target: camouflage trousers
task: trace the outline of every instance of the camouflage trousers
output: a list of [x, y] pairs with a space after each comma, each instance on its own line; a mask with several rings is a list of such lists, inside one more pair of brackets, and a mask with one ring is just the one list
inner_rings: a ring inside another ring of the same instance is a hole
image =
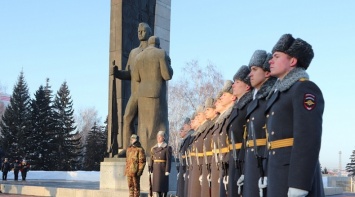
[[127, 176], [127, 180], [129, 189], [129, 197], [139, 197], [140, 195], [140, 176]]

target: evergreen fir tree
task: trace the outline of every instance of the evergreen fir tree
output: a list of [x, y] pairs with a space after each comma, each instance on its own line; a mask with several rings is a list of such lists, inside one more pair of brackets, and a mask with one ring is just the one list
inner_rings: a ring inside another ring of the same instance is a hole
[[32, 134], [29, 138], [31, 142], [30, 150], [32, 153], [30, 156], [31, 165], [33, 169], [40, 170], [55, 170], [55, 155], [53, 150], [55, 146], [54, 142], [55, 126], [55, 122], [53, 118], [53, 114], [51, 96], [51, 92], [47, 83], [46, 89], [41, 85], [35, 94], [35, 99], [32, 100], [32, 125], [33, 129]]
[[346, 171], [349, 172], [349, 176], [354, 177], [355, 177], [355, 150], [353, 150], [351, 157], [350, 155], [350, 160], [351, 162], [346, 165]]
[[54, 152], [56, 153], [56, 169], [66, 171], [79, 169], [78, 168], [79, 155], [81, 155], [81, 149], [80, 136], [77, 131], [75, 133], [76, 128], [75, 124], [74, 117], [73, 103], [71, 98], [69, 89], [65, 81], [61, 86], [55, 97], [53, 108], [54, 110], [54, 117], [56, 121], [56, 127], [55, 142], [56, 148]]
[[4, 152], [7, 157], [22, 159], [22, 158], [26, 157], [27, 152], [26, 152], [28, 145], [30, 142], [27, 140], [31, 130], [31, 111], [30, 98], [26, 81], [25, 80], [23, 71], [21, 71], [11, 97], [10, 103], [5, 112], [0, 123], [0, 129], [1, 133], [0, 138], [0, 145]]
[[87, 140], [85, 145], [86, 151], [84, 157], [83, 169], [86, 170], [91, 171], [89, 170], [99, 171], [100, 169], [100, 162], [102, 162], [105, 156], [106, 149], [107, 133], [102, 127], [96, 125], [96, 121], [94, 125], [88, 135]]

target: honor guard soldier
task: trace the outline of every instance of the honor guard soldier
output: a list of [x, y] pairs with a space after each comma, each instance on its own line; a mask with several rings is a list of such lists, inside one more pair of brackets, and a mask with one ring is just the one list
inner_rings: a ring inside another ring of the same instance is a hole
[[230, 80], [227, 80], [224, 85], [222, 89], [222, 95], [219, 100], [216, 106], [216, 110], [221, 114], [216, 121], [212, 134], [211, 147], [213, 150], [212, 167], [211, 171], [212, 185], [212, 190], [211, 197], [222, 197], [227, 196], [228, 178], [229, 143], [227, 131], [227, 123], [235, 102], [236, 98], [233, 94], [232, 84], [234, 83]]
[[324, 197], [324, 192], [319, 161], [319, 153], [321, 145], [322, 127], [322, 119], [324, 108], [324, 101], [322, 93], [318, 86], [310, 80], [306, 70], [309, 66], [314, 56], [313, 50], [311, 45], [305, 41], [299, 38], [295, 39], [291, 34], [286, 34], [281, 37], [272, 50], [273, 55], [270, 61], [269, 60], [271, 75], [278, 78], [272, 90], [267, 102], [266, 111], [267, 118], [266, 123], [268, 135], [268, 148], [269, 152], [268, 159], [267, 195], [270, 197], [299, 197], [303, 196], [312, 197]]
[[203, 145], [202, 149], [203, 153], [202, 178], [201, 176], [202, 181], [201, 188], [201, 197], [210, 197], [211, 195], [211, 160], [212, 156], [211, 139], [211, 134], [213, 130], [216, 121], [219, 115], [217, 111], [216, 110], [215, 104], [216, 100], [212, 98], [208, 98], [205, 102], [204, 112], [207, 119], [211, 121], [211, 123], [209, 127], [205, 133], [204, 131], [203, 140]]
[[193, 132], [190, 125], [190, 118], [186, 118], [184, 121], [184, 124], [182, 129], [180, 133], [181, 141], [178, 154], [179, 160], [180, 161], [178, 178], [177, 187], [177, 191], [176, 196], [179, 197], [184, 197], [186, 196], [184, 192], [185, 192], [185, 186], [184, 188], [185, 182], [185, 175], [187, 164], [186, 166], [186, 161], [185, 152], [189, 143], [189, 141]]
[[190, 124], [192, 132], [190, 136], [188, 141], [186, 143], [186, 148], [184, 154], [184, 155], [186, 159], [186, 171], [184, 176], [185, 178], [184, 192], [184, 196], [188, 197], [188, 193], [190, 188], [190, 174], [192, 170], [192, 164], [191, 155], [189, 154], [191, 150], [190, 144], [191, 144], [194, 138], [194, 133], [197, 131], [195, 131], [198, 126], [196, 123], [197, 123], [196, 118], [197, 114], [198, 113], [194, 112], [191, 118], [191, 124]]
[[211, 121], [206, 119], [206, 117], [204, 113], [204, 107], [200, 105], [197, 109], [197, 114], [196, 118], [195, 118], [199, 125], [196, 131], [193, 135], [195, 136], [190, 146], [192, 148], [190, 152], [191, 157], [192, 161], [192, 171], [190, 172], [189, 187], [190, 187], [188, 196], [201, 196], [202, 175], [203, 153], [203, 138], [204, 136], [211, 124]]
[[[256, 50], [252, 56], [249, 63], [250, 75], [250, 82], [253, 89], [253, 99], [248, 106], [246, 115], [247, 121], [247, 134], [245, 152], [244, 167], [243, 176], [244, 174], [243, 197], [254, 197], [258, 196], [262, 197], [266, 197], [266, 170], [265, 166], [266, 160], [265, 161], [266, 145], [266, 135], [265, 118], [266, 98], [277, 79], [275, 77], [271, 77], [269, 60], [271, 59], [271, 54], [263, 50]], [[258, 188], [260, 184], [261, 188]]]
[[152, 189], [153, 193], [153, 197], [167, 197], [167, 193], [169, 190], [169, 175], [170, 171], [171, 163], [172, 148], [164, 141], [165, 137], [164, 138], [165, 132], [160, 130], [157, 134], [157, 144], [152, 147], [151, 150], [151, 159], [150, 163], [149, 170], [153, 175]]
[[241, 188], [242, 184], [237, 187], [237, 182], [241, 175], [244, 158], [244, 153], [242, 150], [243, 135], [245, 131], [246, 121], [245, 117], [247, 110], [248, 105], [252, 99], [251, 87], [250, 82], [249, 76], [250, 71], [247, 66], [243, 65], [239, 69], [236, 73], [233, 78], [234, 82], [232, 86], [233, 94], [237, 99], [233, 107], [227, 126], [228, 130], [229, 146], [229, 157], [228, 164], [229, 162], [228, 174], [229, 178], [228, 187], [228, 196], [240, 196], [242, 187]]

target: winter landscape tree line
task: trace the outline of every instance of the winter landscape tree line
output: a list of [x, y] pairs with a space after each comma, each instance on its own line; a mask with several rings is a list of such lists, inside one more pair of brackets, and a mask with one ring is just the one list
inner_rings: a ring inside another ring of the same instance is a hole
[[[33, 98], [31, 98], [25, 78], [24, 73], [20, 72], [12, 93], [9, 105], [6, 108], [1, 117], [0, 126], [0, 151], [1, 159], [5, 158], [9, 158], [10, 162], [15, 159], [24, 160], [30, 163], [32, 170], [57, 171], [92, 170], [99, 170], [101, 162], [105, 155], [107, 132], [106, 126], [98, 124], [94, 121], [89, 122], [84, 112], [82, 117], [76, 118], [83, 123], [78, 125], [75, 121], [74, 114], [73, 103], [67, 83], [63, 82], [56, 94], [53, 94], [47, 78], [45, 86], [41, 85], [35, 93]], [[90, 129], [86, 128], [90, 124]], [[85, 111], [90, 112], [90, 109]], [[95, 113], [90, 114], [95, 116]]]

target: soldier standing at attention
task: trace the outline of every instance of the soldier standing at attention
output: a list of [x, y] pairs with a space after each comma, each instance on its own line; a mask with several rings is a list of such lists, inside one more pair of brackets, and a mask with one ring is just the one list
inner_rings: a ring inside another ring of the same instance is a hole
[[185, 118], [183, 127], [180, 133], [181, 141], [179, 148], [179, 153], [178, 151], [179, 157], [179, 161], [180, 161], [178, 178], [177, 185], [177, 192], [176, 196], [178, 197], [182, 197], [186, 196], [184, 192], [185, 190], [185, 182], [187, 178], [186, 176], [185, 178], [186, 169], [187, 165], [186, 164], [185, 151], [186, 151], [189, 144], [190, 139], [193, 132], [193, 130], [191, 128], [190, 122], [190, 118]]
[[[266, 169], [263, 163], [266, 163], [265, 157], [266, 147], [266, 133], [265, 122], [266, 118], [264, 113], [266, 106], [266, 98], [274, 84], [277, 78], [270, 76], [270, 68], [269, 61], [271, 58], [271, 54], [263, 50], [256, 50], [251, 58], [249, 63], [250, 73], [250, 82], [252, 87], [254, 88], [252, 92], [254, 98], [248, 106], [246, 118], [247, 118], [247, 135], [245, 151], [244, 166], [244, 174], [243, 197], [252, 197], [259, 196], [260, 192], [266, 197], [266, 185], [267, 179], [265, 178]], [[260, 179], [260, 186], [265, 185], [265, 188], [259, 188], [258, 183]]]
[[230, 80], [226, 80], [221, 91], [222, 95], [218, 99], [216, 103], [216, 111], [220, 113], [219, 117], [216, 121], [211, 134], [211, 147], [213, 154], [212, 153], [211, 174], [211, 197], [222, 197], [227, 196], [228, 186], [228, 161], [229, 147], [228, 140], [227, 125], [232, 109], [237, 97], [233, 95], [233, 87], [232, 89], [233, 82]]
[[267, 118], [266, 123], [268, 135], [268, 149], [269, 149], [267, 173], [268, 177], [267, 196], [272, 197], [305, 197], [324, 197], [324, 192], [319, 161], [319, 153], [321, 145], [322, 127], [322, 119], [324, 108], [324, 101], [322, 93], [318, 86], [310, 80], [306, 70], [309, 66], [314, 56], [313, 50], [311, 45], [300, 38], [294, 39], [291, 34], [286, 34], [281, 37], [272, 50], [273, 55], [270, 61], [269, 60], [271, 75], [278, 78], [278, 79], [270, 93], [265, 111]]
[[244, 154], [244, 148], [242, 145], [246, 122], [245, 116], [247, 112], [247, 107], [252, 99], [250, 80], [249, 76], [250, 70], [246, 65], [242, 65], [236, 73], [233, 78], [234, 82], [232, 86], [233, 91], [233, 95], [239, 99], [235, 103], [227, 124], [229, 143], [229, 158], [225, 162], [229, 164], [228, 173], [229, 178], [228, 183], [228, 196], [238, 196], [242, 192], [237, 192], [243, 188], [239, 185], [235, 184], [241, 176], [242, 168], [243, 170]]
[[164, 141], [165, 137], [164, 138], [165, 132], [160, 130], [157, 134], [157, 144], [151, 148], [151, 159], [149, 169], [149, 173], [152, 173], [153, 175], [152, 189], [154, 197], [166, 197], [169, 189], [169, 175], [170, 171], [171, 163], [172, 148]]
[[131, 141], [130, 140], [131, 145], [127, 148], [126, 155], [126, 165], [125, 174], [127, 177], [128, 184], [129, 190], [129, 196], [132, 197], [139, 197], [140, 195], [140, 177], [142, 174], [146, 163], [146, 159], [145, 152], [141, 145], [139, 141], [139, 137], [135, 134], [133, 134], [130, 139]]

